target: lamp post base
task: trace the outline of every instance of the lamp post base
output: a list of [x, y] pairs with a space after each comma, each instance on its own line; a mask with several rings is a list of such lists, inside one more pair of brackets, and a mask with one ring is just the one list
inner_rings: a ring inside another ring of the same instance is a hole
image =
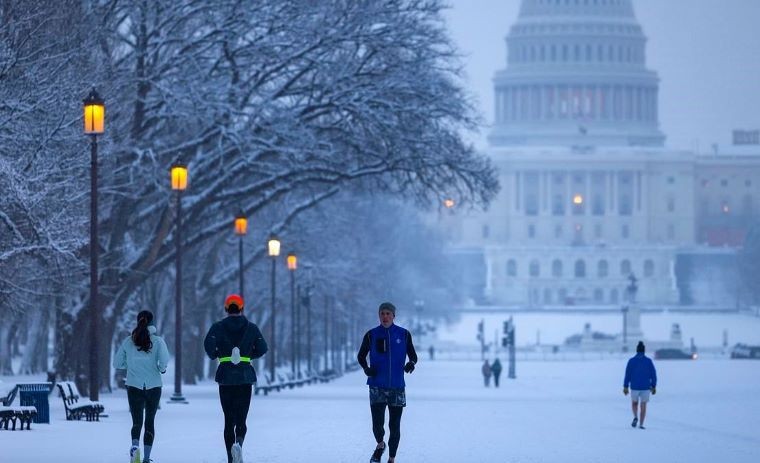
[[167, 403], [172, 404], [188, 404], [189, 402], [185, 399], [183, 395], [176, 393], [172, 395], [170, 399]]

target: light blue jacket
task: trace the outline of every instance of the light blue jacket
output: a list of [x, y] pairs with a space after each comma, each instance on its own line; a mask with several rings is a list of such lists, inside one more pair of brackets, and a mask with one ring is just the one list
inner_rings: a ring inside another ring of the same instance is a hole
[[132, 340], [131, 336], [124, 340], [117, 351], [113, 361], [114, 369], [127, 369], [125, 385], [143, 389], [149, 389], [162, 386], [161, 374], [165, 373], [169, 359], [169, 353], [163, 338], [155, 334], [157, 329], [153, 326], [148, 326], [151, 339], [153, 345], [149, 352], [139, 351], [137, 347]]

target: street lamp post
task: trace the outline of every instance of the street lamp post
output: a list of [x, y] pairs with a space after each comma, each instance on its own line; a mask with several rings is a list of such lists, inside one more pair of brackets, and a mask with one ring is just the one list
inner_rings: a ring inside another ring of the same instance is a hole
[[280, 252], [280, 241], [273, 235], [271, 235], [268, 242], [268, 254], [271, 259], [271, 330], [270, 337], [271, 341], [270, 380], [275, 382], [275, 371], [277, 356], [276, 331], [276, 273], [276, 262]]
[[98, 204], [97, 200], [98, 174], [97, 136], [104, 133], [104, 122], [105, 110], [104, 101], [93, 88], [88, 96], [83, 100], [84, 122], [84, 133], [91, 136], [91, 187], [90, 198], [91, 202], [90, 217], [90, 335], [89, 368], [89, 396], [91, 401], [98, 401], [99, 391], [99, 360], [100, 338], [99, 334], [100, 328], [100, 314], [98, 308], [98, 256], [99, 250], [98, 227]]
[[181, 196], [183, 191], [187, 188], [188, 176], [188, 170], [186, 165], [176, 161], [171, 167], [170, 172], [172, 189], [176, 192], [176, 261], [175, 306], [175, 388], [174, 393], [170, 399], [170, 403], [188, 403], [182, 394], [182, 351], [182, 292], [181, 288], [182, 274], [182, 267], [181, 263], [182, 251], [182, 221]]
[[243, 211], [239, 210], [235, 218], [234, 224], [235, 228], [235, 232], [239, 237], [239, 295], [244, 298], [244, 271], [243, 248], [243, 238], [247, 232], [247, 219]]
[[297, 358], [296, 353], [296, 340], [297, 332], [296, 309], [295, 286], [295, 274], [297, 267], [297, 256], [292, 252], [287, 255], [287, 265], [290, 275], [291, 305], [291, 354], [292, 372], [295, 379]]

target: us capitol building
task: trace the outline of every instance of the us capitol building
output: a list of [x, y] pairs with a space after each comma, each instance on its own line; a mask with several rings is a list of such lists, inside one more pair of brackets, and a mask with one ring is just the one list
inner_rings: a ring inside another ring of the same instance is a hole
[[[501, 191], [487, 212], [443, 214], [451, 244], [450, 250], [472, 301], [482, 305], [535, 307], [621, 305], [632, 273], [638, 280], [638, 302], [644, 305], [734, 306], [741, 299], [735, 260], [751, 223], [758, 218], [758, 199], [760, 192], [760, 147], [733, 146], [734, 155], [715, 152], [708, 154], [666, 149], [658, 120], [659, 76], [646, 66], [646, 38], [634, 14], [632, 0], [523, 0], [518, 19], [507, 35], [507, 66], [494, 76], [495, 114], [487, 151], [500, 171]], [[756, 133], [735, 134], [735, 143], [755, 142]]]

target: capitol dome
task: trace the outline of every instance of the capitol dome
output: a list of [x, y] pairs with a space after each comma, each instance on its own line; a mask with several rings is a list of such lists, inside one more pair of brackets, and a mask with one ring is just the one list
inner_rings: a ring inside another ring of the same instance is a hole
[[646, 38], [636, 19], [631, 0], [523, 0], [518, 19], [507, 35], [507, 68], [494, 74], [495, 116], [489, 141], [492, 146], [546, 145], [553, 146], [663, 146], [665, 137], [658, 124], [658, 78], [656, 73], [646, 68]]

